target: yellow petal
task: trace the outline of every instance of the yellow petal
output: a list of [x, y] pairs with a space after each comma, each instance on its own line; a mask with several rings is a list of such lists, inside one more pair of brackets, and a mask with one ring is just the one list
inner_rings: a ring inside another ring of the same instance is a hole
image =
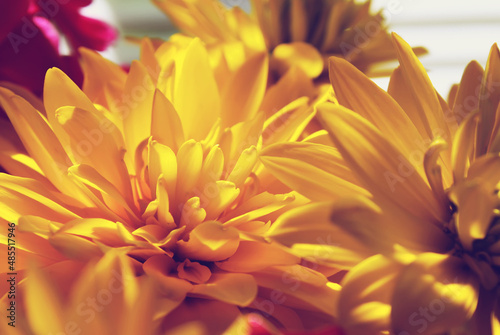
[[[194, 39], [190, 44], [186, 52], [185, 58], [180, 61], [176, 62], [176, 87], [173, 102], [181, 120], [185, 135], [189, 138], [200, 140], [206, 136], [219, 115], [220, 111], [220, 99], [218, 89], [211, 69], [209, 64], [207, 52], [199, 39]], [[193, 91], [197, 96], [195, 100], [193, 97]]]
[[46, 184], [48, 188], [53, 187], [43, 173], [38, 165], [32, 157], [28, 155], [20, 139], [11, 123], [8, 119], [0, 119], [0, 146], [2, 150], [0, 153], [0, 164], [6, 172], [15, 174], [22, 177], [27, 177], [38, 180]]
[[[150, 137], [151, 133], [151, 124], [153, 100], [155, 92], [155, 86], [150, 75], [144, 65], [137, 61], [133, 61], [127, 78], [120, 103], [120, 113], [123, 120], [123, 127], [125, 143], [128, 154], [127, 160], [134, 161], [134, 156], [138, 147], [141, 142]], [[139, 175], [139, 170], [134, 172]], [[129, 166], [129, 169], [136, 165]]]
[[257, 162], [258, 156], [257, 150], [254, 145], [249, 148], [244, 150], [238, 159], [231, 172], [227, 178], [227, 182], [228, 181], [233, 183], [239, 187], [243, 184], [254, 168]]
[[236, 226], [261, 218], [278, 211], [295, 200], [295, 196], [290, 194], [280, 194], [276, 195], [265, 192], [263, 192], [247, 200], [223, 217], [224, 221], [225, 219], [224, 226]]
[[200, 175], [203, 161], [203, 150], [201, 144], [193, 140], [189, 140], [182, 145], [177, 154], [177, 169], [178, 173], [176, 191], [177, 197], [177, 201], [181, 202], [187, 200], [186, 198], [197, 183]]
[[[90, 198], [94, 200], [95, 204], [108, 214], [115, 220], [121, 221], [116, 215], [118, 215], [138, 225], [139, 221], [137, 209], [127, 201], [115, 186], [95, 170], [92, 166], [86, 165], [75, 165], [68, 170], [69, 175], [76, 181], [81, 183], [82, 188]], [[93, 192], [93, 190], [99, 192], [97, 196]], [[109, 209], [113, 210], [111, 213]]]
[[452, 146], [451, 158], [451, 162], [453, 169], [453, 175], [455, 183], [459, 182], [465, 178], [471, 161], [474, 150], [474, 134], [477, 128], [478, 118], [476, 113], [470, 113], [460, 125], [455, 135]]
[[324, 64], [323, 63], [323, 59], [319, 51], [313, 45], [302, 42], [291, 42], [293, 43], [281, 44], [279, 45], [273, 50], [272, 55], [271, 64], [276, 67], [281, 74], [284, 74], [290, 67], [297, 66], [310, 78], [316, 78], [322, 73]]
[[141, 39], [140, 46], [140, 55], [139, 60], [144, 64], [146, 68], [150, 70], [150, 74], [154, 82], [157, 82], [158, 79], [160, 66], [157, 59], [155, 54], [156, 50], [156, 46], [154, 44], [153, 40], [147, 37]]
[[94, 243], [85, 238], [69, 234], [61, 233], [57, 233], [49, 238], [49, 241], [54, 248], [59, 251], [67, 257], [73, 259], [84, 261], [88, 261], [93, 258], [100, 257], [102, 253], [98, 246]]
[[93, 111], [95, 108], [92, 102], [68, 76], [58, 68], [52, 68], [47, 71], [44, 84], [44, 103], [47, 114], [47, 118], [59, 139], [64, 146], [68, 143], [68, 136], [60, 127], [56, 119], [56, 112], [60, 107], [67, 106], [74, 106], [89, 111]]
[[477, 133], [477, 140], [476, 157], [477, 157], [486, 153], [490, 143], [493, 129], [496, 125], [495, 122], [496, 112], [500, 102], [500, 89], [498, 84], [500, 81], [500, 52], [497, 45], [495, 43], [491, 48], [483, 79], [481, 86], [479, 106], [479, 121]]
[[392, 301], [392, 329], [395, 333], [406, 332], [410, 334], [419, 334], [426, 332], [433, 334], [441, 333], [459, 326], [471, 317], [477, 307], [479, 284], [474, 275], [467, 270], [464, 263], [458, 258], [438, 254], [426, 253], [420, 255], [416, 261], [403, 269], [394, 290]]
[[265, 166], [279, 179], [288, 186], [300, 193], [313, 200], [317, 200], [334, 199], [341, 195], [344, 196], [348, 195], [361, 194], [367, 195], [370, 194], [357, 185], [356, 181], [337, 151], [333, 148], [312, 143], [283, 143], [269, 146], [261, 152], [260, 159]]
[[169, 197], [174, 198], [176, 194], [177, 170], [177, 158], [171, 148], [154, 140], [149, 143], [149, 148], [148, 152], [149, 156], [149, 162], [148, 166], [149, 176], [149, 181], [152, 194], [156, 194], [156, 185], [161, 174], [164, 181]]
[[158, 179], [156, 190], [156, 198], [158, 202], [157, 214], [158, 222], [161, 226], [171, 228], [171, 229], [175, 228], [174, 218], [170, 212], [170, 200], [168, 190], [169, 184], [161, 174]]
[[393, 32], [393, 40], [401, 66], [403, 77], [407, 84], [406, 87], [409, 88], [413, 98], [413, 103], [417, 106], [418, 115], [424, 126], [429, 139], [433, 139], [436, 133], [440, 133], [443, 138], [448, 141], [451, 140], [451, 136], [449, 126], [445, 121], [443, 112], [436, 92], [424, 68], [408, 44], [400, 37]]
[[342, 281], [343, 287], [339, 299], [339, 320], [342, 327], [348, 331], [357, 334], [364, 334], [377, 333], [381, 331], [386, 330], [390, 327], [390, 318], [391, 308], [390, 306], [392, 291], [396, 283], [397, 275], [401, 266], [380, 255], [376, 255], [365, 260], [349, 272]]
[[[473, 181], [459, 184], [450, 189], [450, 200], [454, 202], [459, 209], [456, 219], [456, 225], [459, 238], [463, 247], [472, 252], [473, 242], [476, 239], [484, 239], [490, 226], [492, 220], [494, 216], [494, 210], [497, 206], [498, 198], [487, 185]], [[499, 166], [499, 161], [494, 165]]]
[[196, 335], [225, 334], [226, 329], [241, 315], [238, 307], [233, 304], [225, 303], [220, 301], [209, 299], [189, 299], [183, 303], [176, 309], [162, 320], [163, 326], [168, 332], [164, 335], [191, 334]]
[[291, 1], [290, 16], [291, 21], [290, 26], [290, 33], [292, 41], [305, 41], [307, 38], [307, 29], [309, 22], [308, 22], [306, 6], [305, 2], [299, 0]]
[[[192, 197], [185, 202], [182, 206], [182, 212], [180, 213], [181, 217], [179, 227], [185, 227], [187, 231], [191, 231], [195, 227], [196, 227], [205, 220], [207, 214], [206, 213], [205, 209], [201, 207], [201, 202], [199, 197]], [[175, 210], [175, 208], [172, 209]]]
[[285, 306], [295, 307], [301, 309], [315, 311], [320, 311], [334, 317], [337, 313], [337, 305], [340, 288], [339, 284], [330, 283], [323, 275], [318, 272], [300, 265], [290, 265], [288, 266], [276, 266], [268, 268], [253, 274], [259, 286], [282, 292], [279, 296]]
[[36, 162], [47, 178], [60, 190], [64, 193], [72, 195], [89, 205], [89, 202], [73, 184], [66, 175], [67, 168], [71, 166], [72, 162], [64, 150], [61, 144], [43, 116], [25, 101], [21, 98], [15, 96], [9, 91], [2, 88], [0, 91], [0, 102], [5, 110], [29, 154]]
[[56, 112], [56, 117], [62, 128], [69, 137], [69, 144], [76, 164], [84, 164], [92, 166], [96, 171], [116, 187], [123, 196], [130, 202], [132, 202], [132, 191], [130, 181], [129, 173], [123, 159], [125, 153], [121, 143], [115, 141], [115, 137], [122, 137], [117, 128], [115, 127], [103, 129], [101, 126], [105, 121], [110, 122], [105, 117], [94, 112], [68, 106], [59, 108]]
[[224, 169], [224, 155], [221, 149], [218, 145], [214, 145], [210, 150], [203, 162], [203, 164], [198, 185], [201, 185], [203, 188], [207, 185], [214, 183], [219, 180], [220, 180]]
[[154, 96], [152, 115], [151, 132], [152, 138], [160, 143], [169, 147], [176, 152], [184, 141], [184, 136], [181, 122], [179, 116], [171, 102], [157, 89]]
[[339, 227], [331, 223], [332, 207], [332, 203], [318, 203], [299, 207], [288, 211], [282, 215], [274, 222], [269, 230], [265, 235], [271, 239], [279, 242], [291, 248], [292, 253], [303, 257], [310, 261], [334, 265], [340, 268], [349, 268], [373, 253], [365, 245]]
[[[323, 9], [325, 11], [319, 14], [326, 18], [325, 26], [321, 29], [317, 28], [317, 33], [326, 32], [322, 42], [321, 49], [322, 52], [327, 52], [331, 50], [335, 43], [338, 43], [339, 33], [340, 29], [343, 29], [343, 23], [342, 25], [343, 18], [347, 17], [350, 14], [346, 11], [350, 8], [349, 3], [341, 2], [332, 3], [331, 9], [327, 8]], [[350, 32], [349, 28], [344, 34]], [[343, 40], [346, 37], [342, 36]]]
[[29, 272], [29, 278], [26, 282], [25, 292], [26, 296], [26, 312], [28, 316], [28, 321], [31, 327], [37, 335], [48, 334], [52, 332], [65, 332], [64, 315], [64, 310], [62, 306], [60, 294], [56, 291], [54, 286], [49, 283], [48, 279], [39, 268], [32, 267]]
[[357, 114], [343, 107], [324, 103], [320, 112], [322, 122], [329, 131], [331, 137], [348, 165], [371, 193], [376, 197], [381, 197], [389, 199], [414, 215], [428, 220], [432, 222], [436, 220], [445, 221], [448, 209], [441, 206], [428, 186], [412, 165], [385, 137], [379, 130]]
[[239, 233], [235, 228], [229, 227], [225, 227], [220, 223], [213, 221], [207, 221], [194, 228], [189, 235], [189, 240], [186, 242], [182, 240], [178, 242], [179, 254], [194, 260], [209, 261], [221, 261], [233, 255], [237, 249], [239, 244]]
[[190, 293], [209, 297], [224, 302], [244, 307], [249, 305], [255, 298], [257, 294], [257, 284], [251, 275], [240, 273], [214, 273], [210, 279], [206, 284], [195, 285]]
[[337, 98], [340, 104], [357, 113], [369, 121], [374, 125], [391, 140], [398, 149], [408, 158], [412, 151], [414, 151], [415, 145], [421, 138], [417, 130], [403, 109], [382, 89], [351, 64], [345, 60], [340, 58], [333, 57], [329, 59], [330, 69], [330, 78]]
[[267, 117], [271, 116], [279, 110], [298, 98], [305, 97], [313, 98], [317, 93], [312, 81], [299, 67], [292, 67], [283, 75], [277, 83], [269, 88], [266, 93], [261, 106], [261, 110], [265, 112]]
[[440, 203], [443, 208], [445, 208], [449, 205], [449, 201], [445, 193], [445, 187], [448, 188], [451, 181], [445, 185], [443, 183], [443, 178], [441, 166], [438, 164], [438, 160], [442, 152], [448, 148], [447, 143], [443, 140], [438, 138], [431, 144], [425, 154], [424, 159], [424, 167], [429, 184], [437, 199]]
[[97, 52], [83, 47], [82, 46], [79, 50], [84, 78], [82, 91], [88, 96], [91, 101], [98, 103], [109, 108], [110, 106], [106, 98], [105, 91], [112, 92], [111, 96], [119, 96], [122, 92], [126, 79], [126, 73], [118, 64], [106, 59]]
[[275, 143], [291, 141], [296, 141], [302, 133], [311, 120], [315, 115], [314, 109], [309, 105], [309, 101], [305, 96], [289, 103], [266, 120], [262, 133], [263, 143], [264, 146]]
[[478, 88], [481, 84], [481, 80], [485, 71], [477, 61], [472, 61], [467, 66], [461, 79], [453, 106], [453, 116], [458, 124], [462, 123], [470, 113], [474, 111], [479, 106]]
[[291, 254], [282, 247], [276, 244], [263, 243], [254, 241], [241, 241], [235, 253], [231, 257], [224, 261], [216, 263], [218, 267], [226, 271], [235, 272], [251, 272], [258, 271], [270, 266], [277, 265], [288, 265], [297, 264], [300, 262], [300, 258]]
[[243, 151], [252, 146], [259, 146], [260, 139], [264, 122], [264, 116], [262, 113], [258, 113], [255, 117], [238, 123], [230, 128], [226, 128], [220, 139], [219, 143], [224, 156], [225, 169], [230, 170], [237, 161]]
[[5, 174], [0, 174], [0, 187], [2, 190], [0, 197], [0, 216], [10, 222], [16, 222], [19, 216], [29, 215], [31, 214], [44, 217], [51, 220], [63, 222], [80, 217], [78, 214], [85, 206], [78, 202], [70, 201], [64, 195], [46, 188], [45, 185], [37, 181], [30, 179], [13, 176]]
[[354, 197], [352, 198], [342, 198], [333, 203], [330, 216], [331, 223], [340, 227], [346, 232], [350, 234], [373, 252], [379, 253], [405, 262], [405, 258], [399, 258], [401, 253], [396, 251], [401, 247], [419, 252], [426, 251], [447, 252], [452, 248], [454, 243], [452, 239], [444, 233], [441, 226], [432, 223], [424, 219], [415, 217], [392, 202], [379, 199], [375, 202], [363, 197]]
[[192, 262], [188, 258], [177, 267], [177, 269], [179, 278], [185, 279], [197, 284], [201, 284], [207, 282], [211, 276], [211, 272], [209, 268], [197, 262]]
[[206, 212], [206, 219], [211, 220], [217, 219], [222, 212], [231, 207], [230, 206], [236, 199], [240, 193], [239, 189], [235, 187], [234, 183], [228, 181], [220, 180], [212, 184], [205, 185], [203, 194], [199, 197], [202, 202], [202, 206]]
[[254, 55], [243, 64], [227, 81], [221, 95], [221, 110], [222, 126], [225, 127], [231, 126], [239, 122], [255, 117], [264, 95], [267, 83], [268, 67], [268, 59], [266, 53]]
[[123, 242], [119, 236], [116, 223], [108, 220], [97, 218], [88, 219], [84, 218], [82, 219], [73, 220], [64, 224], [57, 232], [57, 234], [65, 233], [66, 234], [71, 234], [79, 236], [86, 237], [97, 240], [105, 244], [113, 246], [114, 245], [120, 246]]

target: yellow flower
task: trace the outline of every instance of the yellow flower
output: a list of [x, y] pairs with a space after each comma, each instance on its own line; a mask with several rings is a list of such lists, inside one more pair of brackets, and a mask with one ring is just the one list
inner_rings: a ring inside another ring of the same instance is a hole
[[[154, 2], [184, 34], [200, 37], [211, 49], [217, 49], [229, 66], [239, 67], [244, 58], [256, 52], [267, 51], [271, 56], [271, 75], [278, 78], [283, 75], [292, 67], [299, 67], [311, 80], [323, 74], [326, 82], [327, 59], [331, 56], [344, 57], [361, 70], [371, 75], [379, 75], [388, 72], [375, 68], [382, 63], [396, 59], [396, 53], [393, 48], [381, 13], [371, 14], [369, 1], [360, 3], [350, 0], [251, 0], [252, 13], [248, 14], [238, 7], [227, 9], [219, 0], [154, 0]], [[422, 47], [414, 50], [420, 54], [426, 52]]]
[[[325, 103], [318, 107], [321, 120], [346, 163], [356, 177], [350, 186], [353, 196], [337, 200], [334, 205], [322, 204], [295, 210], [303, 219], [291, 212], [275, 226], [274, 238], [296, 249], [301, 248], [310, 252], [325, 249], [342, 253], [342, 249], [364, 260], [352, 268], [342, 281], [342, 289], [338, 304], [340, 321], [350, 334], [385, 334], [389, 331], [394, 334], [490, 334], [499, 332], [500, 324], [498, 319], [500, 271], [499, 231], [500, 145], [499, 118], [500, 84], [500, 53], [496, 45], [492, 47], [485, 72], [475, 61], [467, 66], [460, 84], [451, 92], [449, 104], [445, 102], [434, 89], [423, 67], [407, 43], [394, 34], [400, 65], [393, 73], [387, 94], [363, 74], [342, 58], [330, 59], [330, 76], [339, 104]], [[295, 234], [293, 240], [283, 232], [287, 230], [293, 231], [306, 222], [305, 217], [315, 221], [315, 231], [331, 235], [330, 244]], [[283, 144], [275, 144], [262, 153], [264, 163], [275, 170], [267, 161], [275, 159]], [[277, 175], [288, 185], [293, 169]], [[322, 173], [332, 179], [338, 175], [336, 170], [322, 168]], [[308, 178], [295, 178], [294, 183], [305, 183]], [[359, 185], [366, 190], [364, 195], [352, 186]], [[334, 257], [330, 257], [330, 263], [339, 262]], [[354, 258], [343, 257], [345, 263]]]
[[[80, 331], [85, 334], [159, 334], [174, 333], [213, 334], [247, 330], [248, 315], [259, 313], [267, 326], [288, 329], [310, 329], [333, 322], [338, 286], [326, 279], [337, 270], [307, 262], [278, 244], [267, 240], [264, 235], [281, 214], [307, 200], [274, 180], [258, 161], [259, 150], [270, 143], [294, 141], [309, 119], [311, 106], [307, 99], [296, 100], [268, 120], [258, 109], [264, 96], [267, 79], [267, 54], [255, 54], [228, 78], [219, 80], [199, 39], [184, 39], [157, 45], [148, 40], [143, 41], [141, 60], [133, 62], [128, 75], [118, 66], [87, 50], [82, 50], [85, 83], [82, 91], [63, 73], [55, 68], [48, 71], [45, 82], [43, 102], [31, 97], [26, 98], [0, 87], [0, 102], [10, 118], [15, 131], [2, 123], [0, 164], [13, 175], [0, 174], [0, 216], [3, 227], [9, 222], [16, 223], [18, 259], [18, 320], [21, 333], [40, 334]], [[6, 293], [1, 300], [2, 308], [10, 303]]]

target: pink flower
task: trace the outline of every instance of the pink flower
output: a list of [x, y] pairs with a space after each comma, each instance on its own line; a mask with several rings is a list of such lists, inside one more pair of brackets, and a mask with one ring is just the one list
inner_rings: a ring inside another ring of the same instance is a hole
[[[106, 23], [81, 15], [80, 9], [90, 4], [92, 0], [0, 0], [0, 81], [6, 81], [20, 85], [28, 89], [37, 95], [41, 95], [46, 70], [51, 67], [58, 67], [68, 74], [77, 84], [81, 84], [83, 77], [78, 61], [78, 47], [82, 46], [100, 51], [104, 50], [117, 38], [117, 31]], [[69, 55], [62, 55], [59, 51], [59, 39], [61, 34], [65, 36], [71, 49]]]

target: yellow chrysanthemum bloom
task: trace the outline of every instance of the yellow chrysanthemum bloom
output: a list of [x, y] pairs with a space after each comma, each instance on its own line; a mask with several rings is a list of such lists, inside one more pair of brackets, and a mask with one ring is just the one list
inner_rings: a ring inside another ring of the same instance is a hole
[[[338, 255], [345, 249], [343, 261], [350, 261], [349, 254], [367, 258], [348, 272], [341, 283], [343, 287], [338, 303], [340, 322], [350, 334], [496, 334], [500, 332], [499, 313], [500, 261], [499, 236], [500, 198], [500, 134], [499, 130], [500, 92], [500, 53], [496, 45], [492, 47], [485, 72], [476, 61], [467, 66], [460, 84], [453, 90], [448, 104], [437, 94], [421, 64], [407, 43], [394, 34], [400, 65], [393, 73], [387, 94], [346, 60], [335, 58], [330, 59], [330, 76], [339, 104], [325, 103], [317, 107], [324, 125], [347, 166], [357, 176], [348, 186], [353, 196], [341, 199], [333, 204], [319, 204], [293, 210], [274, 227], [276, 239], [296, 249], [300, 248], [312, 252], [327, 248]], [[286, 183], [305, 183], [308, 178], [302, 178], [292, 169], [281, 171], [267, 161], [288, 160], [296, 154], [277, 154], [285, 148], [291, 153], [298, 143], [272, 145], [262, 153], [263, 161]], [[286, 230], [293, 231], [310, 221], [315, 222], [316, 236], [331, 236], [328, 244], [308, 236], [282, 234]], [[311, 159], [303, 164], [320, 171], [331, 180], [340, 175], [332, 166], [338, 163], [334, 160], [317, 162]], [[318, 139], [318, 144], [309, 149], [309, 153], [324, 147]], [[319, 192], [321, 185], [308, 184]], [[319, 139], [327, 135], [321, 133], [315, 137]], [[339, 262], [337, 258], [331, 257], [330, 262]], [[362, 186], [364, 191], [360, 191], [354, 186]]]
[[[311, 79], [321, 76], [327, 81], [327, 59], [331, 56], [340, 56], [348, 60], [362, 71], [371, 74], [383, 74], [375, 67], [381, 63], [397, 59], [381, 13], [371, 14], [369, 1], [361, 3], [351, 0], [251, 0], [252, 12], [248, 15], [238, 6], [228, 9], [219, 0], [152, 0], [183, 33], [201, 38], [211, 50], [216, 49], [226, 61], [229, 67], [240, 65], [245, 58], [256, 52], [267, 51], [271, 56], [270, 63], [271, 79], [275, 80], [283, 75], [292, 67], [298, 67]], [[425, 53], [424, 48], [416, 48], [416, 53]]]
[[[338, 270], [303, 259], [276, 243], [269, 242], [265, 234], [281, 214], [307, 200], [271, 178], [258, 161], [258, 150], [271, 143], [295, 140], [309, 119], [311, 105], [306, 98], [293, 102], [269, 120], [258, 109], [264, 96], [267, 79], [267, 54], [256, 55], [248, 60], [229, 78], [217, 80], [206, 50], [198, 38], [155, 45], [148, 40], [144, 41], [140, 61], [133, 61], [128, 75], [118, 66], [89, 51], [82, 50], [85, 79], [83, 92], [59, 69], [49, 69], [45, 82], [43, 103], [31, 97], [27, 100], [7, 89], [0, 87], [0, 102], [10, 118], [15, 132], [6, 124], [1, 125], [0, 164], [13, 175], [0, 174], [0, 216], [2, 224], [15, 223], [18, 256], [17, 271], [17, 329], [20, 334], [76, 333], [91, 334], [195, 334], [246, 333], [248, 316], [256, 312], [268, 327], [287, 329], [310, 329], [333, 323], [338, 286], [326, 279]], [[3, 286], [2, 309], [10, 304], [9, 288]], [[6, 248], [7, 238], [1, 244]]]

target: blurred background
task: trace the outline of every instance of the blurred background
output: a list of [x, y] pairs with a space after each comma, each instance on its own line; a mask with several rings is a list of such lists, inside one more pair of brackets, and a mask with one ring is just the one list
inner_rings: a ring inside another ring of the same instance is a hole
[[[491, 45], [500, 42], [500, 0], [495, 0], [372, 0], [372, 11], [382, 10], [391, 31], [395, 31], [413, 46], [425, 46], [430, 53], [421, 58], [437, 90], [446, 98], [452, 84], [458, 82], [467, 63], [475, 58], [484, 67]], [[93, 4], [85, 9], [85, 13], [101, 19], [119, 27], [122, 36], [112, 49], [104, 53], [106, 57], [120, 63], [128, 63], [140, 54], [137, 46], [125, 40], [126, 36], [140, 37], [145, 36], [167, 38], [176, 31], [165, 16], [149, 0], [94, 0]], [[248, 0], [220, 0], [227, 5], [238, 5], [248, 10]], [[379, 78], [375, 81], [384, 88], [388, 87], [388, 78]]]

